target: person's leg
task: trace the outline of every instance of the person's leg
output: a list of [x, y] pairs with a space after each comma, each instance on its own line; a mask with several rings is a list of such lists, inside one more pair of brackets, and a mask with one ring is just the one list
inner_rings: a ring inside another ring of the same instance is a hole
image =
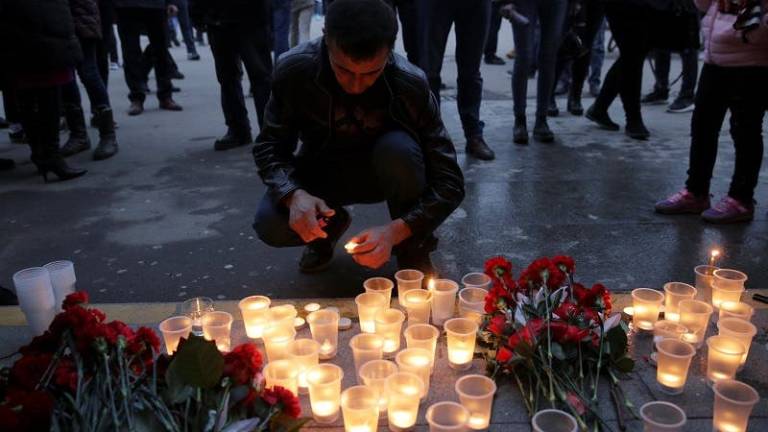
[[525, 118], [526, 112], [528, 80], [533, 58], [533, 43], [534, 29], [533, 22], [537, 13], [536, 5], [537, 0], [521, 0], [516, 3], [518, 13], [526, 17], [530, 22], [527, 26], [514, 21], [512, 22], [513, 30], [513, 36], [516, 53], [511, 82], [512, 87], [514, 116], [518, 118]]
[[178, 7], [178, 13], [177, 15], [182, 35], [187, 51], [188, 55], [192, 58], [197, 55], [197, 54], [191, 21], [189, 14], [189, 5], [188, 0], [175, 0]]
[[288, 50], [289, 46], [290, 16], [290, 0], [272, 0], [272, 10], [273, 20], [272, 24], [273, 28], [273, 34], [274, 44], [273, 48], [275, 62], [281, 54]]
[[145, 82], [145, 78], [140, 41], [141, 27], [142, 23], [137, 9], [129, 8], [116, 8], [118, 23], [118, 32], [120, 39], [123, 56], [124, 66], [123, 66], [126, 83], [130, 91], [128, 98], [133, 102], [143, 103], [146, 96], [144, 92]]
[[292, 10], [290, 14], [290, 20], [289, 43], [289, 47], [292, 48], [298, 45], [299, 34], [299, 27], [298, 29], [300, 11], [296, 10]]
[[[62, 156], [70, 156], [90, 149], [91, 145], [87, 131], [79, 88], [75, 79], [62, 86], [60, 93], [69, 134], [67, 141], [61, 148], [60, 152]], [[81, 45], [89, 46], [81, 41]], [[77, 65], [79, 70], [81, 65]]]
[[99, 73], [97, 62], [97, 40], [86, 39], [79, 41], [83, 52], [83, 59], [77, 68], [77, 73], [87, 92], [91, 106], [91, 111], [96, 112], [110, 106], [110, 102], [108, 93]]
[[297, 38], [298, 36], [297, 42], [298, 44], [308, 42], [311, 38], [310, 34], [312, 17], [314, 13], [314, 8], [310, 7], [299, 11], [298, 21], [297, 26], [298, 26], [297, 33], [298, 31]]
[[157, 86], [156, 94], [159, 101], [163, 102], [172, 99], [172, 89], [171, 74], [173, 70], [173, 65], [170, 60], [170, 55], [167, 48], [167, 41], [168, 35], [165, 26], [166, 18], [166, 14], [165, 10], [157, 9], [146, 9], [144, 15], [144, 21], [146, 25], [148, 37], [153, 49], [153, 53], [152, 57], [154, 62], [155, 75]]
[[457, 105], [466, 139], [483, 135], [483, 124], [480, 119], [480, 107], [482, 99], [482, 85], [483, 81], [480, 69], [491, 7], [490, 0], [477, 0], [468, 7], [459, 9], [455, 15], [456, 51], [455, 55], [458, 73], [457, 82]]
[[[289, 224], [289, 209], [283, 205], [275, 203], [270, 196], [265, 195], [260, 202], [254, 219], [253, 228], [260, 240], [272, 247], [294, 247], [306, 245], [305, 243], [296, 232], [292, 230]], [[211, 40], [212, 33], [209, 33], [209, 44]]]
[[267, 33], [267, 29], [254, 28], [250, 25], [245, 26], [241, 25], [238, 30], [239, 53], [248, 75], [251, 86], [252, 95], [257, 113], [257, 118], [260, 128], [262, 124], [265, 107], [269, 98], [271, 87], [272, 62], [269, 45], [264, 42]]
[[499, 3], [493, 2], [491, 10], [491, 19], [490, 17], [488, 32], [484, 49], [484, 54], [486, 62], [497, 57], [496, 53], [498, 46], [498, 33], [500, 29], [502, 18], [499, 11], [501, 6]]
[[669, 91], [669, 77], [671, 65], [671, 51], [663, 49], [657, 49], [652, 52], [652, 56], [654, 60], [654, 72], [655, 80], [654, 91], [662, 95], [668, 95]]
[[214, 59], [216, 74], [221, 90], [221, 105], [228, 131], [227, 135], [231, 135], [234, 138], [243, 138], [239, 141], [247, 140], [251, 135], [251, 130], [241, 84], [242, 74], [240, 57], [237, 50], [238, 46], [237, 35], [234, 28], [222, 26], [210, 26], [208, 33], [208, 39]]
[[582, 32], [582, 39], [584, 46], [589, 47], [588, 52], [574, 60], [571, 69], [572, 77], [568, 100], [568, 109], [572, 114], [581, 115], [583, 111], [581, 100], [584, 82], [586, 81], [590, 65], [592, 61], [595, 44], [598, 34], [603, 29], [604, 13], [602, 5], [596, 1], [585, 2], [586, 12], [586, 24]]
[[568, 0], [550, 0], [538, 2], [538, 7], [541, 36], [538, 69], [536, 121], [533, 134], [536, 139], [543, 142], [549, 142], [554, 139], [554, 135], [548, 126], [546, 121], [550, 101], [554, 90], [555, 78], [555, 65], [560, 44], [568, 5]]
[[697, 82], [698, 72], [698, 50], [694, 49], [687, 49], [681, 52], [682, 68], [682, 83], [680, 93], [680, 97], [693, 98]]
[[429, 32], [427, 42], [426, 64], [422, 65], [429, 81], [430, 87], [439, 104], [440, 101], [441, 72], [447, 41], [453, 22], [456, 0], [428, 0], [428, 16], [431, 16], [428, 28]]
[[592, 52], [589, 65], [590, 72], [588, 80], [591, 87], [599, 87], [601, 82], [602, 69], [605, 57], [605, 33], [607, 25], [607, 22], [603, 11], [602, 17], [592, 47]]
[[421, 0], [400, 0], [395, 2], [396, 7], [400, 22], [404, 48], [409, 62], [416, 65], [420, 60], [420, 47], [424, 29], [419, 27], [419, 7], [418, 2]]

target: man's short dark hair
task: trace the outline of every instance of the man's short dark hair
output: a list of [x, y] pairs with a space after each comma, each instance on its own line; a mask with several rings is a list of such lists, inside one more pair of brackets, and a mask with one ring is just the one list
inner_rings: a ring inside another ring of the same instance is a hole
[[366, 60], [372, 58], [384, 48], [393, 49], [398, 31], [397, 20], [393, 9], [382, 0], [335, 0], [328, 8], [325, 19], [325, 35], [327, 39], [332, 41], [343, 53], [357, 60]]

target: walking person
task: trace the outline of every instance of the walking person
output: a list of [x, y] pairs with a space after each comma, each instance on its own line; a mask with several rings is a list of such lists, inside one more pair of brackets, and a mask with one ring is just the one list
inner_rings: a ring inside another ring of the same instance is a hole
[[196, 61], [200, 60], [200, 56], [197, 51], [189, 10], [189, 0], [175, 0], [178, 8], [178, 12], [176, 15], [181, 32], [183, 40], [187, 50], [187, 59], [191, 61]]
[[[697, 49], [687, 49], [679, 52], [682, 63], [682, 70], [681, 77], [682, 81], [680, 91], [677, 97], [668, 107], [667, 112], [677, 113], [688, 112], [694, 110], [694, 94], [696, 86], [699, 65], [698, 62], [699, 53]], [[670, 84], [669, 80], [672, 51], [663, 49], [658, 49], [653, 51], [652, 56], [654, 63], [654, 72], [655, 82], [653, 91], [643, 97], [640, 103], [649, 104], [666, 104], [670, 93]]]
[[602, 69], [606, 53], [605, 40], [605, 34], [607, 25], [607, 21], [603, 18], [595, 36], [592, 47], [592, 52], [590, 57], [588, 82], [589, 84], [589, 94], [593, 97], [597, 97], [600, 90], [602, 75]]
[[502, 58], [497, 55], [498, 43], [498, 34], [501, 27], [502, 17], [500, 13], [501, 3], [493, 0], [491, 8], [491, 17], [489, 23], [489, 27], [484, 49], [484, 63], [491, 65], [503, 65], [507, 63]]

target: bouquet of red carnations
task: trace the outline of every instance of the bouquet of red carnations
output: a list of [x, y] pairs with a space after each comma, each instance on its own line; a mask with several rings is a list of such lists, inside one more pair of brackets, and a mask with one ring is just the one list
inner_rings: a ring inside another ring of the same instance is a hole
[[220, 353], [214, 343], [194, 336], [182, 341], [173, 356], [158, 355], [160, 341], [152, 329], [141, 327], [136, 330], [119, 321], [106, 322], [105, 314], [98, 309], [87, 307], [88, 297], [84, 291], [68, 295], [63, 304], [63, 312], [57, 315], [47, 331], [19, 350], [20, 358], [0, 374], [0, 430], [7, 432], [48, 430], [57, 431], [216, 431], [229, 432], [252, 431], [295, 431], [301, 427], [299, 400], [289, 391], [280, 387], [265, 390], [261, 384], [262, 358], [254, 344], [244, 344], [225, 354]]
[[485, 273], [492, 278], [492, 287], [486, 297], [485, 313], [478, 340], [487, 361], [489, 375], [495, 377], [510, 376], [520, 391], [527, 409], [532, 417], [539, 409], [557, 407], [572, 412], [583, 431], [592, 426], [599, 428], [602, 422], [597, 413], [599, 377], [606, 376], [610, 379], [611, 394], [621, 421], [626, 407], [632, 413], [632, 405], [624, 396], [619, 383], [620, 374], [630, 372], [634, 367], [634, 362], [627, 354], [627, 329], [619, 313], [611, 315], [611, 295], [609, 290], [599, 283], [588, 288], [574, 281], [575, 261], [566, 255], [552, 258], [539, 258], [526, 268], [516, 280], [513, 275], [511, 262], [502, 257], [495, 257], [485, 262]]

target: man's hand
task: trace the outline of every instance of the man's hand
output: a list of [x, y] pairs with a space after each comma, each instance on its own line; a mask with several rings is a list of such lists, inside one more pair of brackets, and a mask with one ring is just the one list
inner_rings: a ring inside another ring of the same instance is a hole
[[321, 218], [327, 218], [332, 217], [335, 213], [334, 209], [329, 208], [325, 202], [321, 199], [311, 195], [304, 190], [298, 189], [292, 193], [286, 201], [289, 211], [289, 225], [302, 239], [306, 244], [319, 238], [327, 238], [327, 233], [322, 229], [325, 225]]
[[388, 262], [391, 256], [393, 247], [408, 238], [411, 234], [410, 228], [400, 218], [388, 225], [375, 227], [366, 230], [351, 239], [351, 241], [357, 245], [350, 252], [354, 260], [360, 265], [374, 269], [378, 269]]
[[178, 9], [176, 5], [170, 4], [167, 8], [167, 13], [169, 17], [173, 17], [177, 15], [178, 11]]

